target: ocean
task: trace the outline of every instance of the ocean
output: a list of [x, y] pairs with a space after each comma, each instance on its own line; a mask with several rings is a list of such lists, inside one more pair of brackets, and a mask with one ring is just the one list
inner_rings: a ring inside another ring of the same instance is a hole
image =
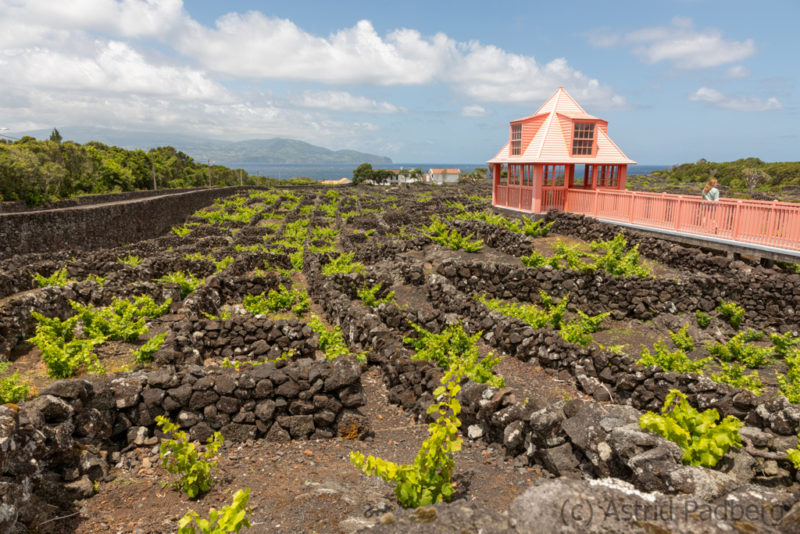
[[[337, 180], [344, 177], [352, 178], [353, 171], [359, 164], [295, 165], [291, 164], [249, 163], [229, 163], [225, 165], [232, 169], [240, 168], [252, 175], [270, 177], [281, 179], [287, 179], [295, 177], [306, 177], [316, 180]], [[396, 169], [400, 168], [411, 169], [420, 168], [424, 172], [431, 168], [457, 168], [464, 172], [470, 172], [479, 167], [486, 167], [486, 163], [395, 163], [391, 164], [372, 165], [374, 168], [387, 169]], [[643, 174], [648, 174], [656, 170], [666, 169], [670, 165], [633, 165], [628, 167], [628, 175]], [[578, 166], [581, 173], [584, 166]]]

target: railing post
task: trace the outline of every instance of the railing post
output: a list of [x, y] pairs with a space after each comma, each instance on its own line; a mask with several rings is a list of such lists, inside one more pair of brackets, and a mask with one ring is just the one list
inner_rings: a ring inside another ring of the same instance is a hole
[[680, 225], [683, 200], [682, 196], [679, 196], [678, 201], [677, 199], [676, 215], [675, 230], [679, 230], [680, 229]]
[[634, 209], [637, 196], [636, 193], [632, 193], [631, 198], [629, 210], [629, 222], [633, 223], [634, 215]]
[[594, 199], [593, 214], [594, 218], [598, 218], [599, 208], [599, 190], [595, 190], [594, 193]]
[[737, 199], [736, 206], [734, 212], [734, 220], [735, 218], [732, 240], [738, 240], [740, 230], [741, 212], [742, 201]]
[[767, 233], [764, 237], [765, 239], [764, 243], [769, 243], [773, 241], [772, 238], [776, 233], [777, 221], [777, 217], [775, 211], [777, 200], [772, 202], [769, 208], [767, 231]]

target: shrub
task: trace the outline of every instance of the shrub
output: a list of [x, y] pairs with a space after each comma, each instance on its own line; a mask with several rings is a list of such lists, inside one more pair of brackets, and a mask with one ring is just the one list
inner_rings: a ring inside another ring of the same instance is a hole
[[612, 240], [604, 242], [591, 242], [592, 251], [605, 250], [605, 255], [595, 257], [595, 267], [617, 276], [629, 276], [634, 275], [640, 277], [645, 277], [650, 275], [650, 270], [639, 262], [638, 245], [633, 246], [631, 249], [627, 250], [627, 241], [623, 234], [619, 233]]
[[129, 255], [124, 258], [116, 258], [119, 262], [130, 266], [135, 267], [141, 264], [142, 260], [137, 256], [133, 255]]
[[497, 299], [487, 299], [485, 295], [475, 297], [491, 310], [496, 310], [505, 315], [523, 320], [529, 324], [534, 328], [544, 328], [549, 326], [555, 329], [559, 329], [563, 322], [568, 302], [568, 295], [561, 299], [557, 304], [553, 305], [553, 298], [547, 295], [544, 291], [540, 291], [540, 299], [544, 307], [544, 310], [533, 304], [519, 303], [509, 302]]
[[312, 229], [312, 239], [317, 240], [322, 240], [331, 241], [335, 240], [339, 233], [339, 230], [329, 227], [317, 226]]
[[785, 376], [778, 374], [777, 379], [781, 393], [789, 400], [794, 403], [800, 403], [800, 349], [795, 349], [786, 356], [785, 360], [788, 366]]
[[680, 349], [686, 352], [690, 352], [694, 350], [694, 339], [687, 333], [689, 325], [687, 323], [676, 333], [669, 330], [670, 336], [676, 348]]
[[100, 339], [102, 342], [108, 339], [114, 339], [126, 341], [136, 341], [140, 335], [146, 334], [148, 330], [145, 324], [145, 317], [139, 315], [136, 306], [129, 301], [123, 299], [119, 299], [112, 302], [109, 306], [97, 309], [92, 305], [86, 306], [76, 302], [70, 302], [71, 307], [75, 310], [83, 326], [84, 337]]
[[754, 371], [748, 375], [743, 374], [746, 368], [743, 364], [721, 362], [721, 372], [710, 375], [711, 380], [716, 382], [725, 383], [735, 387], [739, 387], [747, 389], [760, 396], [763, 385], [757, 371]]
[[172, 227], [172, 232], [176, 235], [180, 237], [184, 237], [185, 236], [189, 233], [191, 232], [191, 228], [184, 226], [178, 226], [176, 227]]
[[292, 265], [293, 270], [298, 271], [302, 271], [304, 264], [304, 257], [302, 249], [297, 251], [289, 254], [290, 261]]
[[34, 311], [32, 315], [37, 321], [35, 335], [27, 341], [35, 343], [41, 352], [41, 356], [47, 367], [49, 377], [54, 378], [67, 378], [75, 375], [79, 368], [85, 366], [90, 372], [102, 372], [103, 368], [93, 351], [95, 346], [102, 343], [104, 339], [75, 339], [73, 332], [80, 317], [74, 316], [63, 321], [57, 318], [48, 318]]
[[283, 285], [280, 285], [279, 290], [269, 290], [265, 297], [264, 291], [258, 295], [246, 295], [243, 300], [243, 306], [249, 312], [255, 315], [284, 310], [290, 310], [300, 316], [310, 308], [310, 299], [308, 295], [304, 290], [296, 289], [287, 290]]
[[[15, 403], [15, 404], [28, 399], [31, 393], [31, 386], [29, 383], [20, 381], [19, 372], [14, 372], [12, 375], [0, 378], [0, 404]], [[10, 366], [10, 362], [0, 362], [0, 375], [5, 374]]]
[[592, 265], [583, 261], [582, 258], [590, 258], [591, 255], [578, 249], [578, 245], [568, 245], [559, 239], [557, 239], [554, 246], [555, 252], [555, 257], [559, 260], [564, 262], [568, 268], [576, 270], [588, 270], [592, 269]]
[[360, 452], [356, 451], [350, 452], [350, 461], [366, 475], [379, 477], [395, 484], [395, 494], [401, 506], [415, 508], [450, 500], [454, 491], [451, 481], [455, 463], [453, 454], [461, 449], [462, 441], [458, 434], [458, 429], [461, 423], [458, 417], [462, 409], [457, 398], [464, 370], [457, 367], [448, 371], [442, 379], [442, 385], [434, 391], [434, 398], [444, 396], [443, 400], [430, 406], [427, 414], [438, 413], [437, 420], [428, 426], [429, 438], [423, 442], [413, 464], [397, 464], [371, 456], [366, 457]]
[[751, 368], [757, 368], [767, 364], [770, 360], [773, 353], [772, 347], [759, 347], [752, 345], [746, 344], [747, 332], [739, 332], [726, 343], [722, 344], [718, 342], [711, 343], [707, 343], [705, 347], [709, 353], [724, 362], [741, 362]]
[[676, 443], [683, 450], [683, 464], [713, 467], [726, 454], [730, 447], [740, 447], [742, 443], [738, 431], [742, 424], [740, 420], [730, 415], [717, 424], [720, 417], [716, 409], [710, 409], [701, 413], [689, 405], [686, 395], [677, 390], [671, 390], [667, 396], [660, 416], [650, 411], [640, 417], [639, 424], [642, 429], [648, 430]]
[[640, 365], [647, 366], [655, 365], [660, 367], [665, 371], [674, 371], [680, 373], [694, 372], [702, 374], [703, 369], [711, 359], [710, 357], [694, 361], [689, 358], [684, 351], [680, 349], [670, 352], [662, 341], [657, 341], [654, 345], [654, 353], [652, 353], [646, 348], [642, 350], [639, 361], [637, 361]]
[[351, 252], [352, 253], [342, 253], [337, 257], [322, 266], [322, 275], [331, 275], [339, 273], [346, 274], [354, 272], [363, 272], [364, 268], [363, 264], [353, 261], [355, 253]]
[[61, 286], [65, 286], [70, 283], [75, 282], [75, 280], [68, 280], [68, 273], [66, 267], [63, 267], [62, 269], [54, 271], [49, 277], [45, 277], [36, 272], [33, 276], [33, 279], [39, 287]]
[[344, 340], [341, 330], [339, 326], [330, 329], [323, 323], [319, 317], [313, 316], [309, 324], [314, 332], [319, 335], [318, 349], [323, 351], [327, 360], [332, 360], [340, 356], [352, 353]]
[[480, 251], [483, 247], [482, 240], [474, 241], [469, 241], [473, 234], [463, 236], [455, 229], [449, 230], [446, 224], [440, 220], [438, 216], [432, 216], [430, 225], [423, 227], [429, 238], [435, 242], [454, 250], [458, 250], [462, 249], [470, 253]]
[[135, 358], [135, 362], [138, 364], [144, 364], [151, 363], [153, 355], [160, 349], [168, 333], [169, 332], [164, 332], [164, 333], [156, 335], [149, 340], [141, 347], [137, 350], [133, 350], [131, 351]]
[[570, 246], [557, 239], [554, 246], [555, 254], [548, 258], [534, 251], [529, 256], [520, 258], [525, 266], [534, 268], [549, 265], [555, 269], [562, 269], [562, 262], [570, 269], [586, 271], [600, 269], [616, 276], [636, 276], [643, 277], [651, 275], [649, 269], [640, 262], [637, 245], [628, 250], [625, 236], [621, 232], [611, 240], [603, 242], [591, 242], [592, 251], [604, 251], [605, 254], [589, 253], [579, 250], [577, 246]]
[[198, 451], [194, 443], [189, 442], [186, 433], [179, 430], [179, 426], [163, 416], [156, 416], [156, 421], [158, 425], [165, 434], [170, 434], [171, 439], [163, 440], [160, 446], [160, 454], [163, 465], [169, 473], [174, 475], [178, 474], [181, 477], [172, 484], [175, 489], [185, 492], [190, 499], [210, 490], [213, 481], [212, 472], [216, 470], [218, 461], [215, 457], [224, 440], [222, 433], [216, 432], [207, 440], [206, 450], [202, 453]]
[[695, 314], [697, 323], [699, 327], [704, 329], [708, 327], [710, 323], [711, 319], [710, 315], [700, 310], [696, 310]]
[[475, 382], [488, 384], [500, 388], [504, 387], [504, 379], [494, 374], [493, 368], [501, 359], [490, 353], [480, 360], [477, 342], [481, 337], [482, 331], [470, 336], [465, 332], [461, 323], [448, 326], [439, 334], [433, 334], [420, 326], [410, 322], [411, 327], [421, 336], [417, 338], [407, 337], [403, 339], [404, 343], [411, 344], [417, 352], [411, 358], [417, 360], [430, 360], [446, 370], [456, 366], [462, 367], [466, 376]]
[[391, 302], [394, 297], [394, 291], [389, 292], [382, 298], [378, 298], [377, 295], [382, 289], [382, 284], [378, 282], [375, 286], [369, 287], [365, 284], [363, 288], [357, 291], [358, 296], [367, 306], [374, 307]]
[[547, 235], [554, 222], [555, 221], [545, 224], [543, 219], [539, 219], [535, 221], [527, 218], [522, 219], [522, 233], [531, 237], [543, 237]]
[[800, 469], [800, 432], [798, 435], [798, 449], [791, 449], [787, 450], [787, 459], [792, 462], [795, 469]]
[[242, 490], [237, 490], [233, 496], [232, 504], [224, 507], [218, 511], [214, 508], [210, 510], [208, 519], [201, 519], [197, 513], [191, 510], [180, 519], [178, 534], [217, 534], [238, 533], [242, 528], [251, 526], [246, 516], [251, 513], [247, 507], [249, 499], [250, 489]]
[[536, 268], [548, 265], [556, 269], [560, 269], [560, 264], [557, 257], [554, 256], [549, 258], [533, 250], [529, 256], [522, 256], [520, 259], [524, 265], [530, 268]]
[[179, 285], [181, 293], [181, 298], [183, 299], [194, 291], [200, 286], [204, 284], [204, 279], [196, 278], [190, 273], [186, 273], [182, 271], [172, 272], [156, 280], [157, 282], [168, 283], [175, 283]]
[[718, 312], [730, 323], [733, 328], [738, 329], [745, 317], [745, 309], [734, 302], [721, 301], [715, 310]]
[[172, 301], [171, 297], [167, 299], [162, 304], [158, 305], [150, 295], [142, 295], [134, 297], [133, 304], [136, 310], [132, 313], [137, 317], [146, 317], [151, 319], [160, 317], [167, 312]]
[[797, 348], [797, 345], [800, 341], [800, 337], [794, 337], [791, 332], [787, 332], [782, 334], [773, 333], [769, 336], [772, 342], [775, 354], [784, 357], [788, 355]]

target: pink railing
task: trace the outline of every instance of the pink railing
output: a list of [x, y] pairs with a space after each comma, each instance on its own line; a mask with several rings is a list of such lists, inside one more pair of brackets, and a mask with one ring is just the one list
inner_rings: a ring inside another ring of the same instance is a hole
[[692, 196], [622, 191], [568, 189], [563, 211], [607, 219], [628, 222], [644, 226], [663, 228], [694, 234], [715, 236], [740, 241], [796, 250], [800, 250], [800, 204], [728, 199], [722, 199], [717, 202], [709, 202]]
[[542, 200], [541, 211], [547, 211], [551, 209], [563, 210], [566, 199], [566, 190], [562, 188], [544, 188], [542, 191]]
[[507, 187], [499, 186], [496, 189], [496, 197], [495, 204], [499, 206], [504, 206], [504, 207], [508, 205]]

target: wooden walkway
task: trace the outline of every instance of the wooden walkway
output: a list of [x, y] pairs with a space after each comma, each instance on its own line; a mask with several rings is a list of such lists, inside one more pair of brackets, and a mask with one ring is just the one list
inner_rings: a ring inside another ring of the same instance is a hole
[[567, 193], [563, 211], [585, 215], [605, 221], [645, 230], [649, 229], [677, 237], [703, 238], [700, 242], [710, 242], [722, 245], [741, 246], [748, 250], [761, 252], [760, 256], [781, 259], [775, 255], [783, 255], [795, 262], [800, 258], [800, 204], [730, 199], [711, 202], [692, 196], [623, 191], [581, 190], [569, 189]]

